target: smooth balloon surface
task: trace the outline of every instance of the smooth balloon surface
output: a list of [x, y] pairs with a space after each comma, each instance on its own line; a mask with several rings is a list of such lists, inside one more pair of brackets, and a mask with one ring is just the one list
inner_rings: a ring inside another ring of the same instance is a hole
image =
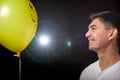
[[36, 32], [38, 21], [38, 16], [36, 10], [34, 6], [31, 2], [30, 0], [0, 0], [0, 44], [6, 48], [13, 52], [19, 53], [25, 49], [29, 44], [33, 38]]

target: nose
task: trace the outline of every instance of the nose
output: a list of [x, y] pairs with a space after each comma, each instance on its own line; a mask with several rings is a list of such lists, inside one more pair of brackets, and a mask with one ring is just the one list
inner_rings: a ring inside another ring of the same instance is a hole
[[90, 35], [90, 31], [88, 30], [85, 35], [85, 36], [87, 39]]

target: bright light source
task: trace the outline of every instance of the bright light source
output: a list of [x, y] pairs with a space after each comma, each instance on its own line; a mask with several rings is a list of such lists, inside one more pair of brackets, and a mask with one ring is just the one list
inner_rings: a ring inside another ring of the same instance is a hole
[[67, 44], [68, 47], [71, 47], [71, 41], [68, 41]]
[[4, 6], [1, 10], [1, 14], [2, 16], [6, 16], [8, 13], [8, 7]]
[[49, 38], [46, 36], [41, 36], [39, 39], [40, 43], [44, 45], [48, 44], [49, 42]]

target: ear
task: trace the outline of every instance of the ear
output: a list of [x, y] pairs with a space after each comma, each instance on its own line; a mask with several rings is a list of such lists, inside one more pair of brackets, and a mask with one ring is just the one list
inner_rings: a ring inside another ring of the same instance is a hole
[[113, 38], [117, 38], [118, 30], [115, 28], [114, 28], [110, 30], [109, 39], [110, 40], [115, 39]]

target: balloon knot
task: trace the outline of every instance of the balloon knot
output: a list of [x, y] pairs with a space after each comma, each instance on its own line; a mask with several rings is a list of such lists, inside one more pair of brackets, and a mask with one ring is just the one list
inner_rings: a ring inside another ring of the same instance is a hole
[[19, 52], [13, 55], [17, 57], [20, 58], [20, 53]]

